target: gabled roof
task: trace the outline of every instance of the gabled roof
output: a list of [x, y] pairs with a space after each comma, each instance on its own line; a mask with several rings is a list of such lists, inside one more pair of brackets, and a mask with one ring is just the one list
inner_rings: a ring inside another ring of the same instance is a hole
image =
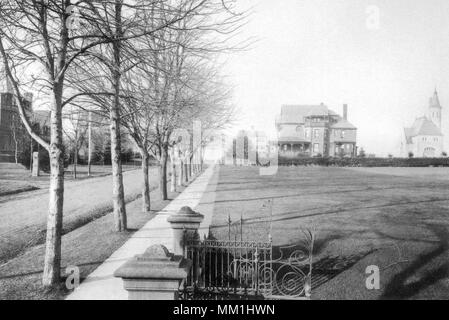
[[307, 116], [328, 116], [329, 114], [329, 109], [323, 104], [320, 105], [312, 106], [309, 110], [307, 114]]
[[277, 119], [277, 123], [305, 123], [305, 117], [314, 116], [319, 116], [336, 115], [336, 113], [328, 109], [327, 105], [321, 104], [319, 105], [282, 105], [281, 110], [281, 114]]
[[421, 117], [416, 119], [411, 128], [404, 128], [404, 131], [406, 138], [407, 143], [412, 143], [411, 138], [415, 137], [416, 136], [443, 136], [440, 129], [430, 120], [425, 117]]
[[331, 128], [336, 129], [355, 129], [357, 128], [348, 121], [343, 119], [340, 119], [339, 121], [331, 126]]
[[283, 105], [281, 108], [281, 113], [276, 120], [277, 124], [294, 123], [304, 123], [306, 117], [315, 116], [331, 116], [338, 119], [337, 123], [334, 124], [330, 127], [338, 129], [356, 129], [356, 127], [329, 108], [323, 104], [318, 105]]
[[281, 108], [281, 113], [279, 117], [277, 122], [280, 123], [304, 123], [304, 118], [308, 115], [310, 110], [316, 106], [310, 105], [283, 105]]

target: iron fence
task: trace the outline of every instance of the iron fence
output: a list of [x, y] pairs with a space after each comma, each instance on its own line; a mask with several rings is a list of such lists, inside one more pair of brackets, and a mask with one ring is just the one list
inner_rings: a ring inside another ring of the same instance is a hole
[[273, 257], [274, 248], [271, 241], [267, 242], [205, 240], [185, 240], [185, 258], [192, 260], [192, 265], [189, 275], [182, 285], [179, 294], [179, 299], [212, 299], [216, 300], [231, 299], [305, 299], [310, 297], [311, 291], [312, 257], [314, 236], [311, 232], [306, 232], [307, 238], [302, 245], [294, 245], [275, 248], [278, 258]]

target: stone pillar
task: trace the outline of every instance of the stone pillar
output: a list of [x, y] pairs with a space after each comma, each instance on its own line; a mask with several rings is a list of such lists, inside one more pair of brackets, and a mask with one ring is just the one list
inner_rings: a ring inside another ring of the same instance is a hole
[[202, 214], [195, 212], [189, 207], [186, 206], [180, 209], [180, 211], [176, 214], [169, 216], [167, 220], [170, 224], [173, 231], [173, 243], [174, 253], [178, 255], [184, 255], [184, 242], [185, 238], [190, 239], [198, 230], [200, 225], [204, 218]]
[[32, 157], [33, 161], [32, 162], [32, 175], [33, 177], [37, 177], [40, 175], [39, 160], [39, 152], [33, 152]]
[[124, 287], [128, 292], [128, 300], [176, 300], [180, 284], [182, 280], [186, 279], [191, 266], [191, 261], [183, 258], [182, 256], [177, 256], [170, 253], [167, 248], [161, 245], [154, 245], [147, 249], [144, 254], [135, 256], [114, 272], [114, 276], [122, 278]]

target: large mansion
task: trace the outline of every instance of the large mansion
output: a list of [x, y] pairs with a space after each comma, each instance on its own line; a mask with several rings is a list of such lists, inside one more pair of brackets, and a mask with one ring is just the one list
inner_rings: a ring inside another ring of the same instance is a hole
[[443, 151], [443, 135], [441, 131], [441, 117], [442, 109], [436, 89], [433, 95], [429, 100], [429, 103], [427, 116], [423, 116], [416, 119], [411, 127], [407, 128], [404, 128], [404, 141], [402, 145], [404, 156], [427, 157], [438, 157], [442, 155]]
[[330, 156], [351, 157], [357, 154], [356, 141], [357, 128], [347, 120], [348, 109], [347, 105], [343, 105], [343, 117], [336, 113], [323, 104], [318, 105], [283, 105], [281, 108], [281, 114], [277, 117], [276, 122], [278, 137], [278, 141], [279, 155], [285, 157], [318, 156]]

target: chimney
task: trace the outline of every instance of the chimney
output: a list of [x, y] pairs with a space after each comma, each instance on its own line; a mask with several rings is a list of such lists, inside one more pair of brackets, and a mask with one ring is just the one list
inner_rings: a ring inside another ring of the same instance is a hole
[[348, 106], [349, 105], [345, 104], [343, 106], [343, 119], [346, 120], [347, 120], [348, 110]]

